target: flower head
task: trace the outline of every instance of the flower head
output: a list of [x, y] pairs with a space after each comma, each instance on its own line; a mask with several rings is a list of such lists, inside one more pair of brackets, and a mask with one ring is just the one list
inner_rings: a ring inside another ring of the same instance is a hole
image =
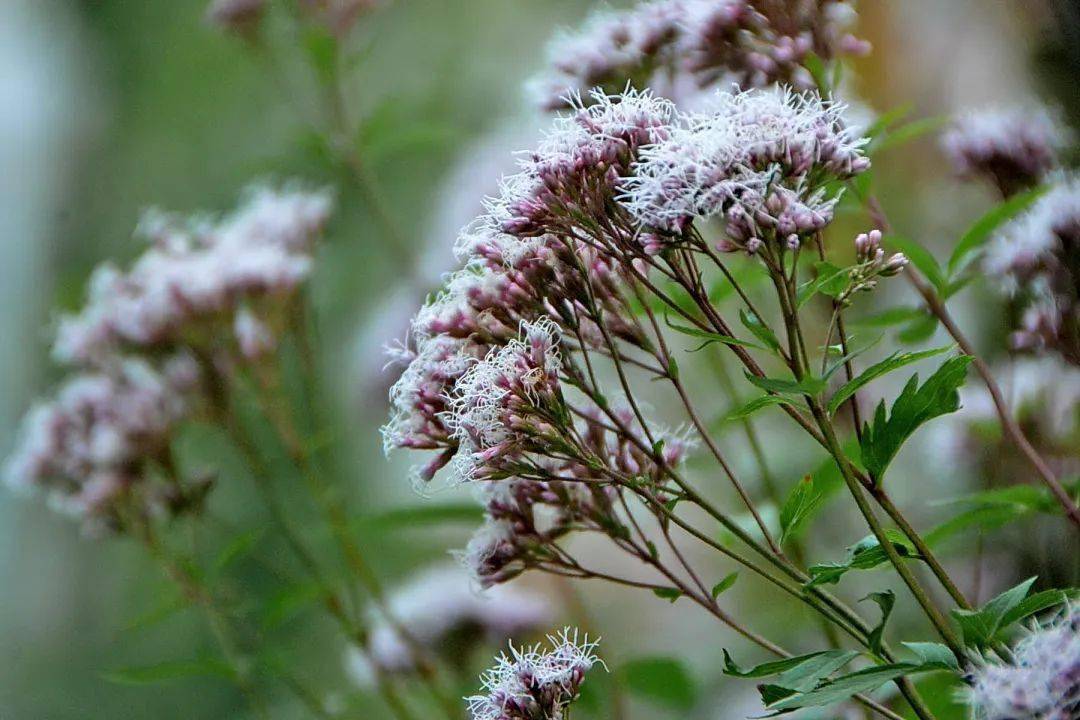
[[451, 405], [446, 413], [446, 420], [460, 446], [454, 463], [459, 480], [469, 480], [492, 471], [512, 457], [519, 442], [530, 435], [539, 434], [553, 420], [552, 413], [561, 412], [560, 372], [562, 367], [554, 322], [546, 317], [532, 323], [523, 321], [519, 338], [491, 350], [483, 360], [472, 365], [458, 380], [453, 388]]
[[761, 231], [774, 231], [783, 238], [819, 229], [830, 221], [833, 200], [814, 187], [824, 177], [847, 178], [866, 170], [870, 163], [861, 153], [866, 140], [856, 136], [843, 125], [844, 105], [824, 100], [812, 93], [796, 93], [787, 88], [717, 93], [710, 112], [684, 114], [665, 140], [643, 148], [633, 176], [624, 179], [622, 202], [643, 225], [671, 233], [680, 233], [692, 219], [726, 215], [739, 244], [761, 237]]
[[117, 504], [127, 497], [152, 509], [173, 499], [149, 485], [148, 467], [166, 451], [174, 429], [192, 410], [198, 375], [190, 358], [178, 357], [167, 362], [159, 371], [143, 360], [125, 359], [106, 371], [79, 374], [63, 383], [54, 399], [36, 405], [23, 420], [20, 442], [4, 467], [5, 482], [11, 487], [22, 490], [45, 490], [54, 508], [93, 524], [117, 525]]
[[496, 665], [481, 676], [483, 694], [468, 698], [468, 706], [473, 720], [562, 720], [569, 705], [576, 699], [587, 672], [596, 664], [602, 662], [593, 654], [598, 643], [589, 641], [587, 636], [579, 639], [578, 631], [566, 628], [560, 634], [548, 637], [548, 649], [541, 645], [519, 648], [510, 645], [509, 652], [496, 658]]
[[1080, 250], [1080, 178], [1066, 177], [1061, 179], [1025, 213], [1002, 228], [987, 246], [983, 264], [986, 274], [997, 280], [1005, 292], [1017, 298], [1023, 309], [1021, 324], [1012, 339], [1016, 347], [1031, 349], [1054, 349], [1072, 364], [1080, 364], [1080, 292], [1076, 272], [1076, 259]]
[[248, 302], [258, 301], [269, 309], [279, 300], [289, 297], [308, 276], [312, 267], [311, 248], [328, 218], [331, 204], [327, 194], [257, 188], [249, 190], [247, 202], [235, 213], [217, 222], [198, 217], [185, 220], [153, 210], [145, 215], [137, 231], [152, 244], [125, 273], [109, 263], [98, 267], [90, 280], [87, 303], [79, 313], [62, 318], [53, 350], [54, 358], [68, 364], [99, 364], [126, 348], [157, 349], [208, 341], [232, 320], [242, 331], [252, 327], [246, 320], [236, 321], [234, 316]]
[[1045, 176], [1059, 166], [1059, 154], [1072, 139], [1071, 134], [1054, 112], [1044, 106], [1025, 105], [1020, 107], [972, 112], [957, 118], [941, 138], [941, 146], [959, 176], [970, 178], [982, 177], [991, 180], [1006, 196], [1041, 182]]
[[1033, 629], [1013, 650], [1013, 660], [1009, 663], [986, 662], [976, 667], [970, 676], [966, 699], [978, 720], [1072, 720], [1080, 715], [1080, 612], [1070, 608], [1058, 621]]

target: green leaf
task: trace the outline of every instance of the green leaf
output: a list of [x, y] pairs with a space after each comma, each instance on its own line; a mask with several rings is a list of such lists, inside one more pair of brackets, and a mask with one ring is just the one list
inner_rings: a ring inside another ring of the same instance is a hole
[[860, 446], [863, 464], [875, 482], [880, 482], [888, 466], [906, 440], [922, 425], [935, 417], [956, 411], [960, 403], [958, 389], [963, 383], [972, 357], [962, 355], [945, 361], [923, 385], [919, 386], [919, 375], [913, 375], [888, 413], [884, 400], [878, 405], [873, 420], [865, 425]]
[[1032, 577], [998, 595], [976, 610], [953, 609], [952, 613], [961, 630], [965, 646], [975, 648], [982, 648], [996, 642], [998, 633], [1007, 626], [1003, 622], [1006, 617], [1014, 614], [1014, 610], [1023, 603], [1036, 579]]
[[761, 664], [748, 669], [743, 669], [736, 665], [726, 649], [723, 651], [724, 661], [723, 674], [741, 678], [755, 678], [771, 676], [788, 671], [812, 659], [839, 651], [819, 651], [807, 654]]
[[842, 293], [847, 286], [851, 268], [847, 267], [838, 267], [826, 261], [818, 261], [813, 264], [817, 272], [816, 278], [803, 284], [799, 289], [797, 295], [797, 308], [801, 308], [815, 295], [820, 292], [831, 297], [835, 297]]
[[728, 422], [745, 418], [760, 410], [770, 406], [790, 403], [790, 399], [777, 395], [763, 395], [747, 402], [741, 406], [733, 409], [720, 418], [719, 424], [723, 424]]
[[741, 323], [760, 341], [768, 348], [779, 353], [781, 346], [775, 334], [756, 314], [749, 312], [745, 309], [740, 309], [739, 314]]
[[635, 694], [662, 707], [682, 713], [690, 711], [696, 703], [698, 693], [695, 683], [683, 664], [676, 659], [665, 657], [643, 657], [634, 659], [622, 665], [619, 673], [628, 689]]
[[1075, 599], [1078, 591], [1070, 591], [1051, 589], [1030, 595], [1006, 612], [1002, 617], [1000, 623], [1000, 628], [1003, 629], [1037, 613]]
[[232, 676], [232, 671], [224, 661], [216, 658], [201, 658], [192, 660], [170, 661], [146, 666], [125, 668], [108, 671], [102, 674], [104, 680], [117, 684], [139, 686], [156, 684], [194, 677], [219, 677], [228, 678]]
[[840, 677], [813, 690], [795, 695], [768, 706], [769, 710], [791, 710], [808, 707], [819, 707], [846, 700], [856, 694], [872, 691], [884, 684], [903, 676], [929, 669], [909, 663], [896, 663], [867, 668]]
[[219, 573], [226, 569], [237, 561], [251, 553], [265, 534], [265, 528], [254, 528], [254, 529], [241, 533], [228, 543], [218, 555], [214, 563], [214, 572]]
[[909, 322], [915, 319], [924, 317], [924, 311], [915, 307], [894, 307], [878, 313], [851, 320], [848, 324], [854, 327], [864, 327], [868, 328], [879, 327], [887, 327]]
[[884, 113], [876, 118], [876, 120], [862, 133], [866, 137], [872, 139], [876, 138], [890, 128], [896, 123], [904, 119], [911, 113], [913, 106], [911, 103], [905, 103]]
[[781, 528], [780, 544], [784, 542], [795, 533], [821, 500], [822, 494], [815, 489], [812, 475], [807, 475], [794, 486], [781, 508], [779, 517]]
[[857, 376], [839, 388], [828, 402], [828, 413], [833, 414], [850, 397], [860, 389], [874, 380], [900, 368], [915, 362], [947, 352], [955, 346], [948, 345], [938, 348], [917, 352], [896, 352], [883, 360], [867, 368]]
[[[888, 561], [888, 555], [875, 536], [870, 535], [849, 547], [844, 561], [837, 563], [825, 563], [814, 565], [809, 568], [811, 579], [805, 586], [809, 587], [825, 584], [836, 584], [848, 571], [872, 569]], [[919, 558], [918, 553], [910, 541], [899, 531], [890, 529], [885, 532], [898, 555], [907, 558]]]
[[726, 576], [712, 588], [711, 595], [714, 600], [727, 590], [731, 588], [735, 583], [738, 577], [738, 572], [732, 572]]
[[901, 644], [918, 656], [920, 664], [927, 667], [938, 666], [942, 669], [955, 671], [959, 670], [959, 664], [955, 655], [946, 645], [940, 643], [926, 642], [902, 642]]
[[915, 267], [922, 272], [935, 287], [939, 293], [944, 292], [948, 284], [948, 279], [936, 260], [929, 250], [913, 240], [902, 236], [887, 236], [885, 241], [902, 251]]
[[945, 125], [948, 121], [948, 117], [942, 116], [935, 116], [915, 120], [899, 127], [881, 134], [879, 139], [872, 148], [872, 152], [876, 153], [889, 148], [905, 144], [925, 135], [936, 131]]
[[354, 521], [358, 529], [375, 533], [398, 530], [447, 525], [474, 525], [483, 519], [483, 509], [473, 502], [460, 503], [426, 503], [413, 506], [395, 508], [359, 517]]
[[338, 45], [336, 37], [325, 28], [321, 26], [311, 26], [305, 31], [302, 41], [304, 50], [312, 67], [321, 81], [328, 84], [332, 82], [337, 72], [337, 63]]
[[930, 339], [938, 328], [939, 321], [936, 316], [928, 313], [924, 313], [914, 319], [904, 328], [897, 334], [897, 339], [904, 344], [920, 344]]
[[871, 593], [861, 599], [864, 601], [869, 599], [875, 602], [882, 610], [882, 618], [880, 623], [872, 630], [868, 636], [868, 643], [871, 651], [878, 655], [882, 654], [882, 639], [885, 628], [894, 606], [895, 602], [895, 594], [891, 591], [887, 591]]
[[973, 254], [979, 250], [996, 229], [1025, 210], [1046, 193], [1048, 187], [1044, 186], [1016, 194], [993, 208], [977, 220], [961, 237], [953, 251], [947, 266], [950, 275], [962, 269]]
[[677, 601], [683, 594], [681, 591], [675, 588], [654, 588], [653, 593], [658, 597], [673, 603]]
[[186, 596], [178, 591], [172, 591], [157, 599], [154, 606], [137, 617], [124, 627], [125, 632], [135, 632], [155, 625], [191, 606], [191, 600]]
[[803, 692], [813, 689], [821, 681], [841, 669], [861, 654], [856, 651], [831, 650], [820, 653], [781, 673], [771, 685], [797, 692]]
[[811, 75], [814, 80], [819, 92], [824, 98], [831, 94], [831, 87], [827, 67], [823, 59], [811, 51], [803, 59], [802, 64]]
[[746, 378], [754, 385], [769, 392], [787, 394], [816, 396], [825, 389], [826, 384], [823, 379], [815, 377], [807, 377], [800, 381], [791, 380], [780, 378], [760, 377], [744, 371]]
[[670, 320], [665, 312], [665, 321], [668, 326], [674, 330], [683, 334], [694, 337], [704, 339], [706, 342], [694, 349], [695, 352], [715, 342], [719, 342], [731, 346], [741, 346], [764, 350], [767, 348], [749, 341], [744, 340], [731, 336], [727, 336], [717, 333], [711, 332], [688, 326], [681, 325]]

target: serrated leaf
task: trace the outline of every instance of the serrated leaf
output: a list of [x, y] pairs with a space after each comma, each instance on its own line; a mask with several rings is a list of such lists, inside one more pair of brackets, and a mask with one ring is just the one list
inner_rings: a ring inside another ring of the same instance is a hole
[[930, 669], [921, 667], [910, 663], [895, 663], [867, 668], [842, 676], [811, 691], [797, 694], [781, 700], [768, 706], [769, 710], [792, 710], [809, 707], [821, 707], [846, 700], [856, 694], [868, 692], [876, 689], [882, 685], [905, 675]]
[[712, 588], [711, 595], [714, 600], [734, 585], [738, 577], [738, 572], [732, 572], [726, 576]]
[[822, 496], [814, 487], [812, 475], [806, 475], [794, 487], [781, 508], [779, 518], [781, 529], [781, 544], [794, 534], [820, 501]]
[[916, 352], [896, 352], [883, 360], [867, 368], [854, 378], [839, 388], [830, 399], [828, 405], [828, 413], [833, 414], [850, 397], [860, 389], [874, 380], [896, 370], [918, 361], [944, 353], [952, 349], [954, 345], [948, 345], [938, 348]]
[[960, 238], [947, 264], [948, 271], [951, 276], [963, 268], [972, 255], [978, 251], [996, 229], [1025, 210], [1047, 192], [1048, 188], [1044, 186], [1014, 195], [990, 210], [973, 223]]
[[894, 606], [895, 602], [895, 594], [891, 591], [870, 593], [861, 600], [871, 600], [879, 606], [882, 612], [882, 618], [880, 622], [868, 635], [868, 644], [872, 652], [878, 655], [882, 654], [882, 641], [885, 628]]
[[673, 603], [682, 597], [683, 593], [679, 590], [675, 588], [654, 588], [653, 593], [658, 597]]
[[919, 375], [913, 375], [887, 413], [884, 399], [879, 403], [872, 421], [865, 424], [860, 446], [863, 464], [875, 482], [880, 482], [887, 468], [903, 444], [919, 427], [935, 417], [956, 411], [960, 403], [958, 389], [964, 382], [971, 357], [962, 355], [945, 361], [923, 385], [919, 386]]
[[683, 713], [687, 712], [693, 708], [697, 699], [697, 690], [695, 682], [682, 663], [674, 658], [664, 657], [644, 657], [634, 659], [624, 664], [620, 669], [620, 674], [627, 688], [633, 693], [644, 699], [666, 708]]
[[124, 668], [108, 671], [102, 674], [103, 679], [116, 684], [142, 686], [156, 684], [194, 677], [221, 677], [228, 678], [232, 676], [232, 671], [224, 661], [216, 658], [200, 658], [191, 660], [164, 662], [146, 666]]
[[1000, 622], [1000, 629], [1006, 628], [1013, 624], [1042, 611], [1075, 599], [1078, 591], [1070, 591], [1053, 589], [1036, 593], [1027, 597], [1003, 615]]
[[909, 238], [901, 236], [887, 236], [884, 241], [903, 252], [910, 262], [932, 283], [939, 293], [944, 292], [948, 284], [948, 280], [945, 274], [932, 254], [920, 244]]
[[746, 309], [740, 309], [739, 314], [740, 320], [744, 327], [748, 330], [769, 349], [779, 352], [781, 346], [775, 334], [757, 315], [747, 311]]
[[815, 396], [825, 389], [826, 383], [822, 378], [812, 377], [807, 377], [800, 381], [779, 378], [761, 377], [744, 371], [746, 378], [754, 385], [769, 392], [798, 395], [808, 395]]
[[995, 641], [1000, 630], [1004, 629], [1003, 619], [1024, 601], [1036, 579], [1032, 577], [994, 597], [977, 610], [953, 609], [952, 613], [961, 630], [965, 646], [975, 648], [983, 648]]

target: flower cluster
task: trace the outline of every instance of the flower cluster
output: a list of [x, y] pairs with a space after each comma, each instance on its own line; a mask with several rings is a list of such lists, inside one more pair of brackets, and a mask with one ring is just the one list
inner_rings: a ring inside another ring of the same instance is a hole
[[836, 298], [839, 303], [846, 304], [855, 293], [863, 291], [872, 291], [877, 285], [879, 279], [895, 276], [906, 268], [909, 261], [903, 253], [895, 253], [886, 257], [885, 250], [881, 247], [882, 235], [880, 230], [875, 229], [858, 235], [855, 240], [856, 263], [850, 272], [848, 287]]
[[154, 211], [146, 214], [137, 232], [152, 244], [126, 272], [107, 262], [92, 274], [86, 306], [78, 314], [62, 318], [53, 352], [55, 359], [68, 364], [95, 364], [125, 350], [147, 351], [185, 345], [205, 345], [232, 325], [242, 352], [258, 354], [274, 344], [270, 325], [276, 312], [307, 278], [311, 270], [313, 246], [329, 217], [332, 203], [326, 193], [256, 187], [249, 190], [246, 204], [233, 214], [215, 222], [205, 218], [182, 219]]
[[[350, 653], [349, 662], [353, 676], [358, 680], [369, 680], [373, 669], [383, 672], [407, 673], [415, 670], [416, 662], [410, 640], [440, 656], [461, 661], [467, 653], [462, 652], [481, 642], [502, 643], [516, 634], [536, 630], [551, 620], [553, 609], [549, 600], [540, 594], [505, 585], [478, 592], [462, 567], [451, 564], [436, 566], [421, 572], [389, 595], [386, 613], [374, 610], [366, 656], [355, 649]], [[409, 634], [409, 642], [402, 636], [399, 627], [404, 627]]]
[[678, 96], [686, 78], [701, 86], [717, 83], [759, 88], [779, 81], [809, 89], [815, 83], [802, 64], [812, 53], [826, 60], [841, 54], [865, 54], [870, 46], [849, 33], [856, 16], [851, 3], [835, 0], [813, 3], [785, 3], [748, 0], [655, 0], [625, 11], [602, 10], [591, 15], [578, 31], [560, 33], [548, 48], [548, 72], [532, 81], [531, 88], [539, 103], [549, 110], [564, 107], [572, 95], [596, 87], [615, 93], [628, 84], [635, 87], [651, 87], [668, 96]]
[[246, 203], [233, 214], [218, 220], [199, 216], [186, 221], [158, 212], [147, 213], [138, 232], [153, 243], [126, 272], [106, 263], [93, 272], [86, 305], [76, 314], [61, 318], [52, 353], [59, 362], [82, 368], [62, 385], [55, 399], [34, 407], [24, 422], [23, 438], [7, 465], [7, 480], [12, 486], [46, 488], [57, 507], [85, 519], [88, 525], [128, 530], [127, 523], [157, 514], [195, 509], [208, 486], [202, 480], [187, 487], [172, 466], [168, 448], [176, 428], [203, 404], [204, 390], [212, 385], [203, 375], [233, 361], [254, 361], [275, 349], [290, 299], [310, 274], [313, 246], [329, 216], [331, 202], [326, 194], [260, 187], [249, 190]]
[[[391, 391], [392, 417], [383, 429], [385, 448], [438, 449], [442, 454], [416, 475], [427, 481], [459, 453], [458, 476], [471, 479], [477, 464], [500, 460], [503, 439], [520, 439], [523, 430], [544, 431], [532, 426], [538, 405], [524, 418], [519, 403], [553, 401], [558, 367], [556, 339], [566, 333], [580, 343], [595, 342], [601, 333], [594, 316], [605, 311], [605, 328], [615, 337], [640, 342], [640, 331], [625, 319], [619, 289], [624, 268], [613, 247], [633, 242], [634, 226], [612, 222], [619, 182], [631, 169], [641, 147], [660, 141], [675, 110], [669, 102], [633, 91], [614, 97], [594, 95], [595, 102], [556, 119], [541, 146], [521, 160], [520, 172], [504, 180], [499, 196], [486, 201], [485, 213], [464, 229], [455, 248], [465, 267], [449, 276], [445, 289], [420, 310], [413, 322], [407, 367]], [[491, 400], [512, 401], [495, 416]]]
[[1021, 313], [1020, 326], [1012, 336], [1013, 345], [1020, 349], [1054, 351], [1073, 364], [1080, 364], [1080, 231], [1080, 178], [1069, 177], [1060, 180], [1024, 214], [1001, 229], [986, 250], [983, 266], [988, 275], [997, 279], [1006, 293], [1014, 298]]
[[941, 139], [941, 146], [957, 174], [966, 178], [984, 178], [991, 181], [1005, 197], [1021, 190], [1036, 185], [1059, 166], [1059, 155], [1072, 139], [1070, 131], [1063, 125], [1057, 115], [1046, 107], [1027, 105], [1010, 109], [973, 112], [956, 119]]
[[570, 705], [576, 699], [587, 672], [595, 665], [602, 662], [593, 654], [598, 643], [590, 641], [587, 636], [579, 640], [578, 631], [566, 628], [558, 636], [548, 636], [549, 650], [540, 645], [522, 648], [510, 647], [509, 655], [503, 654], [496, 659], [496, 665], [481, 676], [483, 694], [468, 698], [468, 706], [473, 720], [563, 720]]
[[1057, 621], [1034, 629], [1014, 647], [1012, 662], [1006, 664], [989, 662], [980, 665], [971, 674], [966, 699], [978, 720], [1072, 720], [1080, 715], [1080, 612], [1070, 610]]
[[709, 112], [682, 114], [666, 139], [643, 149], [633, 175], [623, 181], [623, 203], [642, 224], [667, 234], [680, 235], [695, 218], [723, 217], [727, 222], [728, 238], [722, 249], [742, 249], [753, 253], [769, 240], [796, 249], [805, 237], [825, 227], [832, 220], [835, 198], [827, 198], [820, 185], [827, 179], [847, 179], [868, 169], [870, 161], [861, 153], [866, 142], [843, 124], [844, 105], [827, 101], [812, 93], [797, 93], [781, 88], [717, 94]]
[[56, 510], [83, 519], [86, 529], [118, 528], [125, 519], [123, 513], [153, 514], [162, 511], [180, 511], [203, 490], [182, 487], [174, 477], [152, 486], [148, 478], [153, 465], [168, 466], [168, 444], [175, 426], [196, 409], [200, 371], [192, 358], [180, 355], [168, 360], [159, 371], [143, 360], [126, 358], [106, 371], [85, 372], [72, 377], [60, 387], [54, 399], [36, 405], [24, 419], [20, 442], [4, 467], [5, 483], [17, 490], [44, 490]]

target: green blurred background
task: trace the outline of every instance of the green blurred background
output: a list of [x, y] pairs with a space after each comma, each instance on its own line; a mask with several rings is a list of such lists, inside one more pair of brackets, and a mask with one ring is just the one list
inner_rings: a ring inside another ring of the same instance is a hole
[[[0, 8], [0, 322], [5, 341], [0, 346], [0, 427], [5, 451], [18, 417], [35, 395], [59, 377], [48, 363], [48, 328], [56, 309], [77, 306], [90, 269], [104, 258], [131, 258], [140, 248], [130, 235], [140, 210], [152, 204], [180, 211], [227, 209], [251, 179], [297, 177], [336, 188], [340, 207], [321, 257], [315, 293], [327, 349], [322, 382], [342, 418], [355, 506], [374, 509], [414, 501], [396, 466], [382, 461], [376, 430], [383, 403], [377, 385], [356, 378], [381, 349], [356, 337], [374, 306], [406, 282], [395, 248], [284, 95], [303, 111], [317, 101], [287, 32], [270, 33], [271, 44], [282, 56], [277, 77], [238, 41], [206, 25], [203, 0], [2, 0]], [[74, 525], [41, 505], [4, 496], [0, 505], [0, 719], [12, 720], [224, 718], [242, 716], [242, 699], [224, 681], [192, 679], [145, 687], [109, 683], [101, 676], [110, 669], [200, 656], [213, 642], [197, 612], [163, 613], [166, 583], [136, 549], [121, 541], [86, 541]], [[359, 139], [382, 198], [411, 245], [430, 244], [451, 196], [491, 190], [490, 178], [469, 178], [479, 137], [531, 124], [520, 83], [542, 63], [544, 43], [558, 25], [575, 25], [590, 4], [572, 0], [396, 0], [364, 20], [356, 35], [356, 65], [349, 70], [348, 107], [362, 127]], [[1075, 105], [1077, 87], [1074, 60], [1041, 41], [1051, 10], [1037, 3], [908, 0], [903, 3], [864, 2], [863, 32], [876, 44], [876, 54], [858, 64], [861, 91], [879, 111], [908, 100], [925, 114], [1041, 93]], [[931, 237], [987, 203], [978, 190], [940, 192], [952, 183], [928, 140], [909, 153], [894, 155], [880, 180], [885, 188], [904, 188], [893, 204], [908, 227]], [[367, 539], [386, 575], [441, 555], [464, 536], [374, 530]], [[317, 639], [333, 635], [317, 623], [289, 623], [275, 639], [298, 656], [304, 674], [344, 688], [339, 651]], [[616, 631], [636, 627], [633, 612], [599, 596], [595, 602], [615, 648], [635, 646]], [[230, 462], [225, 461], [216, 504], [247, 524], [242, 494], [229, 490]], [[693, 626], [669, 618], [653, 640], [671, 649], [694, 637]], [[251, 575], [250, 591], [272, 597], [261, 576]], [[196, 433], [187, 441], [206, 452], [206, 440]], [[715, 658], [719, 646], [687, 650]], [[724, 717], [723, 704], [707, 717]]]

